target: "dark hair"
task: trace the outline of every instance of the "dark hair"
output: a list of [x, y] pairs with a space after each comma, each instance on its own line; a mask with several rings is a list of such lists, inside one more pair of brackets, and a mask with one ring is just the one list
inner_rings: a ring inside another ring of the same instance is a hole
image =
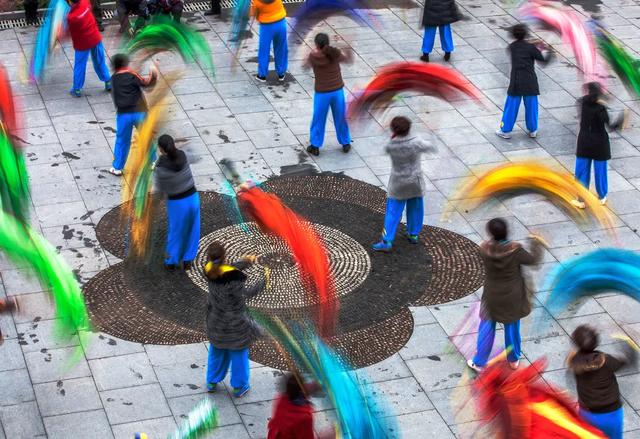
[[527, 36], [529, 32], [528, 28], [525, 24], [519, 23], [518, 23], [511, 28], [511, 33], [513, 37], [517, 40], [524, 40]]
[[293, 374], [290, 373], [285, 375], [284, 379], [285, 381], [285, 392], [287, 395], [289, 400], [292, 401], [305, 397], [303, 390], [297, 377]]
[[588, 95], [594, 97], [599, 97], [602, 93], [602, 88], [600, 83], [596, 82], [590, 82], [586, 84], [586, 86]]
[[501, 218], [495, 218], [490, 220], [487, 224], [486, 228], [488, 232], [492, 237], [496, 241], [501, 241], [507, 239], [508, 233], [508, 229], [507, 224], [505, 220]]
[[394, 135], [395, 136], [405, 137], [410, 131], [412, 122], [407, 117], [401, 116], [397, 116], [392, 119], [390, 125], [391, 129]]
[[116, 71], [129, 65], [129, 56], [123, 53], [118, 53], [112, 57], [111, 63], [114, 70], [116, 70]]
[[573, 332], [571, 336], [574, 343], [578, 348], [580, 352], [587, 353], [593, 352], [599, 344], [599, 337], [597, 332], [591, 327], [587, 325], [579, 325]]
[[170, 135], [164, 134], [159, 137], [158, 142], [158, 146], [167, 156], [171, 161], [175, 161], [178, 156], [178, 151], [175, 145], [174, 139]]
[[217, 261], [217, 263], [223, 262], [226, 254], [226, 251], [223, 245], [218, 241], [213, 241], [209, 246], [207, 250], [207, 257], [208, 261], [213, 261], [211, 262]]
[[330, 41], [329, 36], [325, 33], [319, 33], [315, 36], [314, 40], [316, 47], [321, 50], [328, 59], [332, 61], [336, 59], [340, 56], [340, 50], [330, 45]]

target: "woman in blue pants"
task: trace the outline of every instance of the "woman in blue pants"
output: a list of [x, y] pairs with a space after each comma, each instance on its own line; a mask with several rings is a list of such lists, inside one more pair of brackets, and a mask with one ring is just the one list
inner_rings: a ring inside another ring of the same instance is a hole
[[389, 180], [387, 202], [383, 229], [381, 240], [372, 246], [373, 251], [390, 252], [405, 206], [407, 211], [407, 237], [410, 242], [415, 244], [419, 243], [419, 234], [423, 226], [424, 209], [423, 198], [425, 185], [423, 180], [420, 159], [422, 154], [429, 151], [436, 151], [430, 142], [425, 141], [418, 137], [410, 134], [411, 122], [407, 117], [397, 116], [392, 119], [391, 124], [392, 138], [384, 150], [391, 156], [392, 168]]
[[158, 145], [161, 155], [155, 167], [155, 178], [157, 189], [167, 195], [168, 232], [167, 236], [165, 268], [169, 270], [174, 270], [182, 264], [185, 270], [190, 269], [197, 252], [200, 235], [200, 200], [194, 182], [190, 167], [184, 152], [176, 148], [172, 137], [168, 135], [162, 135], [158, 140]]
[[252, 0], [250, 15], [255, 16], [259, 23], [258, 71], [255, 78], [260, 82], [266, 82], [269, 65], [270, 49], [272, 42], [274, 47], [274, 57], [277, 76], [279, 81], [284, 81], [288, 66], [288, 54], [287, 35], [286, 12], [282, 0]]
[[305, 64], [306, 67], [311, 66], [315, 76], [314, 111], [310, 131], [310, 144], [307, 149], [310, 154], [318, 156], [324, 141], [326, 122], [329, 108], [331, 108], [338, 141], [342, 146], [343, 152], [348, 153], [351, 148], [351, 137], [346, 118], [346, 107], [344, 89], [344, 84], [341, 74], [340, 62], [352, 62], [352, 51], [346, 51], [330, 46], [328, 34], [318, 33], [315, 38], [316, 48], [310, 53]]
[[507, 223], [502, 218], [494, 218], [487, 223], [487, 231], [491, 238], [480, 245], [480, 252], [485, 268], [485, 281], [481, 303], [479, 331], [475, 356], [467, 361], [468, 366], [478, 372], [482, 371], [488, 362], [494, 342], [496, 323], [503, 323], [507, 358], [512, 369], [518, 369], [521, 351], [520, 320], [531, 312], [531, 292], [523, 276], [521, 267], [538, 263], [542, 255], [541, 240], [532, 235], [531, 253], [526, 250], [521, 244], [508, 239]]
[[432, 51], [434, 46], [436, 31], [440, 34], [441, 47], [444, 52], [444, 57], [445, 61], [449, 61], [454, 48], [452, 33], [450, 24], [460, 20], [461, 17], [456, 4], [454, 0], [426, 0], [425, 3], [422, 21], [424, 28], [424, 35], [423, 39], [421, 60], [425, 62], [429, 62], [429, 55]]

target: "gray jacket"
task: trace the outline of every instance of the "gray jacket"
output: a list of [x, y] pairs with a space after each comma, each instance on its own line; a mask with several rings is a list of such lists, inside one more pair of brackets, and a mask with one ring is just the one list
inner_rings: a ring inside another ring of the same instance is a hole
[[390, 155], [392, 163], [392, 168], [388, 186], [388, 197], [393, 199], [404, 200], [423, 196], [424, 192], [425, 184], [423, 180], [422, 170], [420, 161], [422, 153], [436, 150], [432, 143], [410, 134], [409, 136], [403, 137], [397, 137], [391, 140], [385, 148], [385, 152]]
[[248, 262], [242, 261], [231, 265], [236, 269], [220, 279], [209, 281], [209, 291], [206, 318], [207, 334], [210, 342], [215, 348], [237, 350], [248, 348], [260, 333], [259, 325], [247, 314], [246, 301], [261, 292], [265, 287], [264, 279], [251, 286], [246, 286], [246, 275], [240, 271], [248, 266]]
[[178, 150], [178, 157], [176, 161], [172, 162], [165, 156], [160, 157], [155, 168], [155, 183], [157, 190], [164, 193], [170, 198], [186, 193], [192, 190], [195, 192], [195, 185], [190, 166], [184, 152]]

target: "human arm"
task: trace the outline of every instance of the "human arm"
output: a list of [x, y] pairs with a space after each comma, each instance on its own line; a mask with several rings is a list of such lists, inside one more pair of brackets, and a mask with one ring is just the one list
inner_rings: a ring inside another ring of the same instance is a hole
[[354, 55], [353, 51], [350, 49], [345, 48], [343, 49], [339, 49], [340, 51], [340, 55], [338, 59], [339, 62], [349, 64], [353, 63]]
[[[553, 49], [549, 46], [540, 42], [538, 45], [532, 45], [533, 58], [539, 62], [544, 65], [548, 64], [554, 57], [554, 53]], [[543, 53], [543, 51], [546, 51], [546, 57]]]
[[628, 337], [616, 337], [623, 341], [621, 345], [622, 355], [620, 356], [615, 356], [606, 354], [606, 364], [615, 372], [620, 369], [635, 364], [638, 360], [638, 345]]
[[530, 250], [528, 251], [522, 247], [518, 250], [518, 257], [520, 265], [533, 265], [539, 263], [542, 258], [542, 249], [545, 245], [544, 240], [540, 237], [531, 233], [530, 237]]
[[145, 77], [138, 74], [134, 75], [138, 78], [138, 85], [142, 87], [148, 87], [152, 86], [156, 83], [158, 75], [158, 71], [155, 65], [151, 65], [149, 69], [149, 74]]

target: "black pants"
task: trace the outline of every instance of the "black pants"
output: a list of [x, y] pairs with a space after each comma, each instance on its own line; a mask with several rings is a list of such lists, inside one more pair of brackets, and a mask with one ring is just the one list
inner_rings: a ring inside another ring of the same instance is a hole
[[92, 7], [92, 11], [95, 18], [96, 22], [99, 27], [102, 26], [102, 13], [101, 0], [91, 0]]
[[135, 13], [138, 17], [135, 24], [137, 28], [142, 27], [145, 20], [149, 19], [146, 0], [118, 0], [117, 5], [118, 20], [120, 25], [120, 33], [124, 32], [129, 25], [128, 15], [131, 13]]
[[221, 7], [220, 0], [211, 0], [211, 9], [214, 14], [220, 14], [221, 12]]
[[25, 19], [28, 24], [32, 24], [36, 22], [38, 18], [38, 0], [24, 0]]
[[180, 22], [181, 16], [183, 11], [184, 5], [182, 1], [181, 1], [174, 4], [169, 12], [173, 18], [174, 22]]

